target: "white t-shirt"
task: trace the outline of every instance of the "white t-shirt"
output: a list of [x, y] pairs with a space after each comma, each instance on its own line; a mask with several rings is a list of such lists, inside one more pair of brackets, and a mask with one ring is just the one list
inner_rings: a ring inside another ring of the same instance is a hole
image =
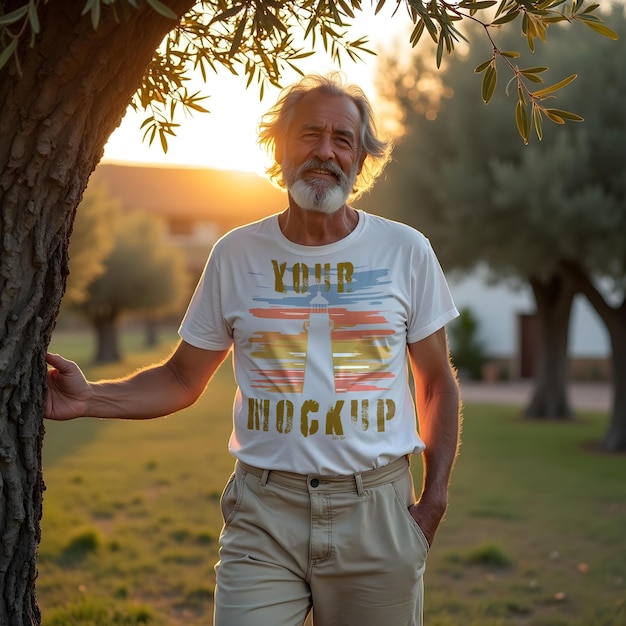
[[360, 211], [357, 227], [344, 239], [322, 247], [293, 244], [281, 233], [277, 214], [228, 233], [214, 246], [179, 331], [183, 340], [201, 349], [220, 350], [233, 346], [234, 371], [238, 387], [234, 404], [234, 426], [228, 448], [237, 459], [257, 467], [308, 474], [348, 474], [380, 467], [404, 455], [420, 452], [425, 448], [417, 433], [415, 409], [408, 382], [407, 346], [432, 334], [458, 315], [442, 271], [428, 240], [414, 228]]

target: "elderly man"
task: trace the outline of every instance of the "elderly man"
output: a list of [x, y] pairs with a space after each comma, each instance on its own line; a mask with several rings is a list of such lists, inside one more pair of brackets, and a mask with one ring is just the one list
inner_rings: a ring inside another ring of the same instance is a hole
[[[269, 175], [288, 190], [288, 206], [284, 211], [230, 232], [215, 245], [180, 328], [181, 341], [167, 361], [149, 367], [122, 380], [88, 383], [75, 364], [50, 353], [46, 417], [60, 421], [77, 417], [144, 419], [170, 414], [195, 402], [232, 347], [237, 390], [229, 449], [237, 462], [222, 497], [223, 523], [215, 600], [215, 626], [300, 626], [312, 609], [315, 626], [415, 626], [422, 623], [422, 582], [427, 554], [447, 506], [449, 477], [457, 452], [460, 422], [458, 388], [447, 350], [445, 324], [458, 315], [439, 265], [427, 239], [413, 228], [354, 209], [346, 203], [369, 187], [389, 159], [390, 145], [377, 137], [371, 107], [361, 90], [332, 77], [309, 76], [287, 90], [261, 123], [260, 140], [275, 157]], [[425, 477], [419, 499], [415, 499], [408, 458], [421, 453]], [[410, 394], [407, 357], [414, 375], [415, 397]]]

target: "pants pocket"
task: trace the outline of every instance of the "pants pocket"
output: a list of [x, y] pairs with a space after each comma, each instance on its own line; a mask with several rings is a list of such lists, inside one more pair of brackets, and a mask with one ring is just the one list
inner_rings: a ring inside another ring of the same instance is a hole
[[243, 495], [243, 482], [235, 471], [230, 477], [222, 493], [220, 500], [220, 505], [224, 526], [228, 526], [234, 519], [240, 508]]
[[411, 514], [409, 508], [414, 502], [412, 483], [408, 492], [405, 485], [399, 484], [403, 481], [393, 483], [395, 495], [403, 517], [408, 523], [412, 532], [418, 540], [424, 552], [424, 559], [430, 550], [430, 546], [426, 537], [420, 526]]

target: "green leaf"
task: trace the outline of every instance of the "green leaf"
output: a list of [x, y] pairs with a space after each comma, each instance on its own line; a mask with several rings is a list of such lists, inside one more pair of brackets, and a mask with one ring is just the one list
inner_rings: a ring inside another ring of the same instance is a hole
[[16, 23], [26, 15], [29, 9], [29, 6], [25, 5], [9, 13], [0, 16], [0, 26], [7, 26]]
[[611, 29], [602, 23], [598, 23], [585, 20], [581, 20], [590, 28], [599, 34], [613, 40], [618, 40], [619, 36]]
[[598, 2], [587, 7], [583, 12], [583, 14], [588, 13], [590, 13], [594, 11], [600, 7], [600, 5]]
[[166, 17], [175, 20], [179, 19], [175, 12], [159, 0], [146, 0], [149, 5], [158, 13]]
[[567, 21], [567, 17], [563, 16], [565, 15], [557, 15], [542, 17], [542, 23], [545, 24], [559, 23], [560, 22]]
[[523, 71], [519, 72], [528, 80], [535, 83], [542, 83], [544, 82], [542, 78], [541, 77], [531, 73], [532, 74], [527, 74], [527, 73]]
[[500, 25], [508, 23], [516, 19], [520, 13], [520, 9], [515, 9], [500, 17], [491, 22], [492, 25]]
[[526, 106], [524, 106], [522, 102], [518, 101], [516, 105], [516, 109], [515, 114], [517, 130], [526, 145], [528, 144], [529, 134], [529, 123], [527, 111]]
[[245, 7], [241, 4], [232, 7], [215, 16], [210, 20], [209, 25], [210, 26], [219, 21], [225, 22], [235, 15], [242, 11]]
[[544, 72], [548, 70], [550, 68], [543, 66], [538, 66], [536, 67], [526, 68], [522, 70], [520, 70], [524, 75], [529, 74], [535, 74]]
[[[514, 74], [507, 83], [506, 87], [505, 88], [505, 94], [508, 98], [510, 96], [510, 92], [511, 88], [512, 85], [517, 82], [517, 78]], [[518, 86], [518, 91], [520, 91], [519, 88]]]
[[376, 6], [375, 11], [375, 15], [377, 15], [384, 6], [385, 4], [385, 0], [379, 0], [379, 1]]
[[557, 115], [551, 112], [551, 110], [547, 109], [543, 109], [543, 113], [545, 114], [547, 118], [556, 123], [561, 125], [565, 123], [564, 119]]
[[484, 9], [490, 8], [496, 4], [496, 0], [467, 0], [459, 3], [460, 8], [468, 9], [472, 11], [476, 11]]
[[535, 30], [533, 21], [529, 17], [527, 13], [524, 13], [522, 24], [522, 31], [526, 36], [528, 48], [532, 53], [535, 50], [534, 41], [537, 35]]
[[168, 144], [166, 134], [164, 130], [165, 129], [159, 128], [159, 137], [162, 149], [165, 154], [167, 153], [168, 149]]
[[548, 111], [552, 114], [564, 119], [575, 122], [580, 122], [584, 121], [584, 118], [576, 114], [560, 109], [551, 108], [545, 110]]
[[436, 64], [437, 68], [440, 68], [442, 60], [443, 52], [444, 41], [444, 37], [440, 36], [437, 47], [436, 58]]
[[577, 78], [577, 74], [573, 74], [553, 85], [537, 91], [531, 94], [532, 97], [537, 98], [541, 98], [558, 90], [564, 87], [572, 82]]
[[82, 10], [81, 15], [86, 15], [84, 14], [90, 13], [90, 18], [93, 30], [97, 30], [100, 21], [101, 11], [100, 0], [87, 0]]
[[37, 7], [35, 3], [31, 0], [28, 6], [28, 16], [32, 31], [36, 34], [40, 32], [40, 24], [37, 12]]
[[535, 130], [537, 136], [540, 141], [542, 140], [542, 117], [540, 107], [533, 103], [532, 108], [532, 115], [533, 123]]
[[419, 20], [412, 32], [410, 38], [410, 42], [413, 47], [415, 47], [421, 38], [423, 34], [424, 30], [424, 20]]
[[15, 51], [17, 46], [18, 40], [14, 38], [10, 43], [0, 54], [0, 70], [4, 67]]
[[486, 70], [483, 78], [482, 85], [482, 98], [485, 103], [488, 103], [491, 99], [494, 93], [497, 82], [497, 72], [493, 64]]
[[348, 3], [343, 0], [338, 0], [339, 3], [341, 7], [345, 14], [349, 16], [351, 18], [355, 18], [355, 15], [351, 7]]
[[240, 46], [244, 33], [246, 25], [246, 19], [242, 18], [239, 22], [233, 38], [229, 54], [231, 57], [236, 53]]
[[488, 59], [488, 60], [484, 62], [477, 66], [474, 70], [475, 73], [481, 73], [489, 67], [492, 63], [492, 59]]
[[193, 100], [191, 100], [187, 102], [186, 101], [185, 106], [189, 109], [190, 109], [203, 113], [209, 113], [210, 111], [197, 103], [197, 101]]
[[519, 52], [515, 51], [500, 51], [499, 53], [502, 57], [513, 58], [518, 58], [521, 56]]

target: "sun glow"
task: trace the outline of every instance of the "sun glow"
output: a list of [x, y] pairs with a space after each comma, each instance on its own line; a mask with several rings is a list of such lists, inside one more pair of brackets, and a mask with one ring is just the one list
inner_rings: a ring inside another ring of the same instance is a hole
[[[224, 72], [210, 76], [207, 84], [201, 82], [188, 85], [191, 92], [198, 90], [209, 96], [202, 104], [211, 113], [196, 113], [186, 116], [180, 113], [175, 122], [181, 125], [175, 129], [176, 135], [169, 138], [167, 154], [163, 152], [158, 137], [149, 145], [147, 140], [143, 140], [143, 130], [139, 127], [149, 113], [128, 110], [121, 124], [111, 136], [105, 148], [103, 162], [157, 164], [165, 166], [186, 166], [248, 171], [263, 174], [269, 163], [269, 158], [257, 143], [257, 127], [262, 115], [276, 101], [279, 89], [267, 89], [263, 101], [259, 100], [258, 90], [253, 84], [249, 89], [245, 89], [245, 77]], [[333, 70], [341, 70], [349, 81], [359, 84], [375, 103], [374, 73], [376, 69], [376, 57], [365, 55], [362, 61], [355, 63], [346, 59], [340, 68], [322, 52], [318, 52], [303, 63], [301, 69], [306, 72], [326, 73]], [[406, 20], [374, 15], [372, 10], [364, 10], [354, 24], [353, 31], [359, 36], [368, 34], [371, 49], [380, 50], [385, 46], [393, 45], [397, 53], [398, 36]], [[284, 85], [298, 79], [298, 74], [293, 72], [284, 76]]]
[[184, 165], [264, 173], [268, 157], [256, 143], [257, 126], [261, 116], [271, 101], [266, 98], [259, 103], [258, 93], [251, 88], [246, 90], [244, 78], [228, 75], [212, 76], [211, 83], [190, 86], [190, 90], [200, 90], [210, 96], [201, 103], [210, 113], [179, 114], [175, 122], [181, 125], [175, 129], [176, 135], [168, 138], [168, 152], [164, 153], [157, 136], [151, 145], [143, 137], [144, 130], [140, 128], [142, 122], [149, 114], [143, 111], [135, 112], [129, 108], [120, 126], [111, 136], [105, 148], [104, 160], [108, 162], [136, 162], [169, 165]]

